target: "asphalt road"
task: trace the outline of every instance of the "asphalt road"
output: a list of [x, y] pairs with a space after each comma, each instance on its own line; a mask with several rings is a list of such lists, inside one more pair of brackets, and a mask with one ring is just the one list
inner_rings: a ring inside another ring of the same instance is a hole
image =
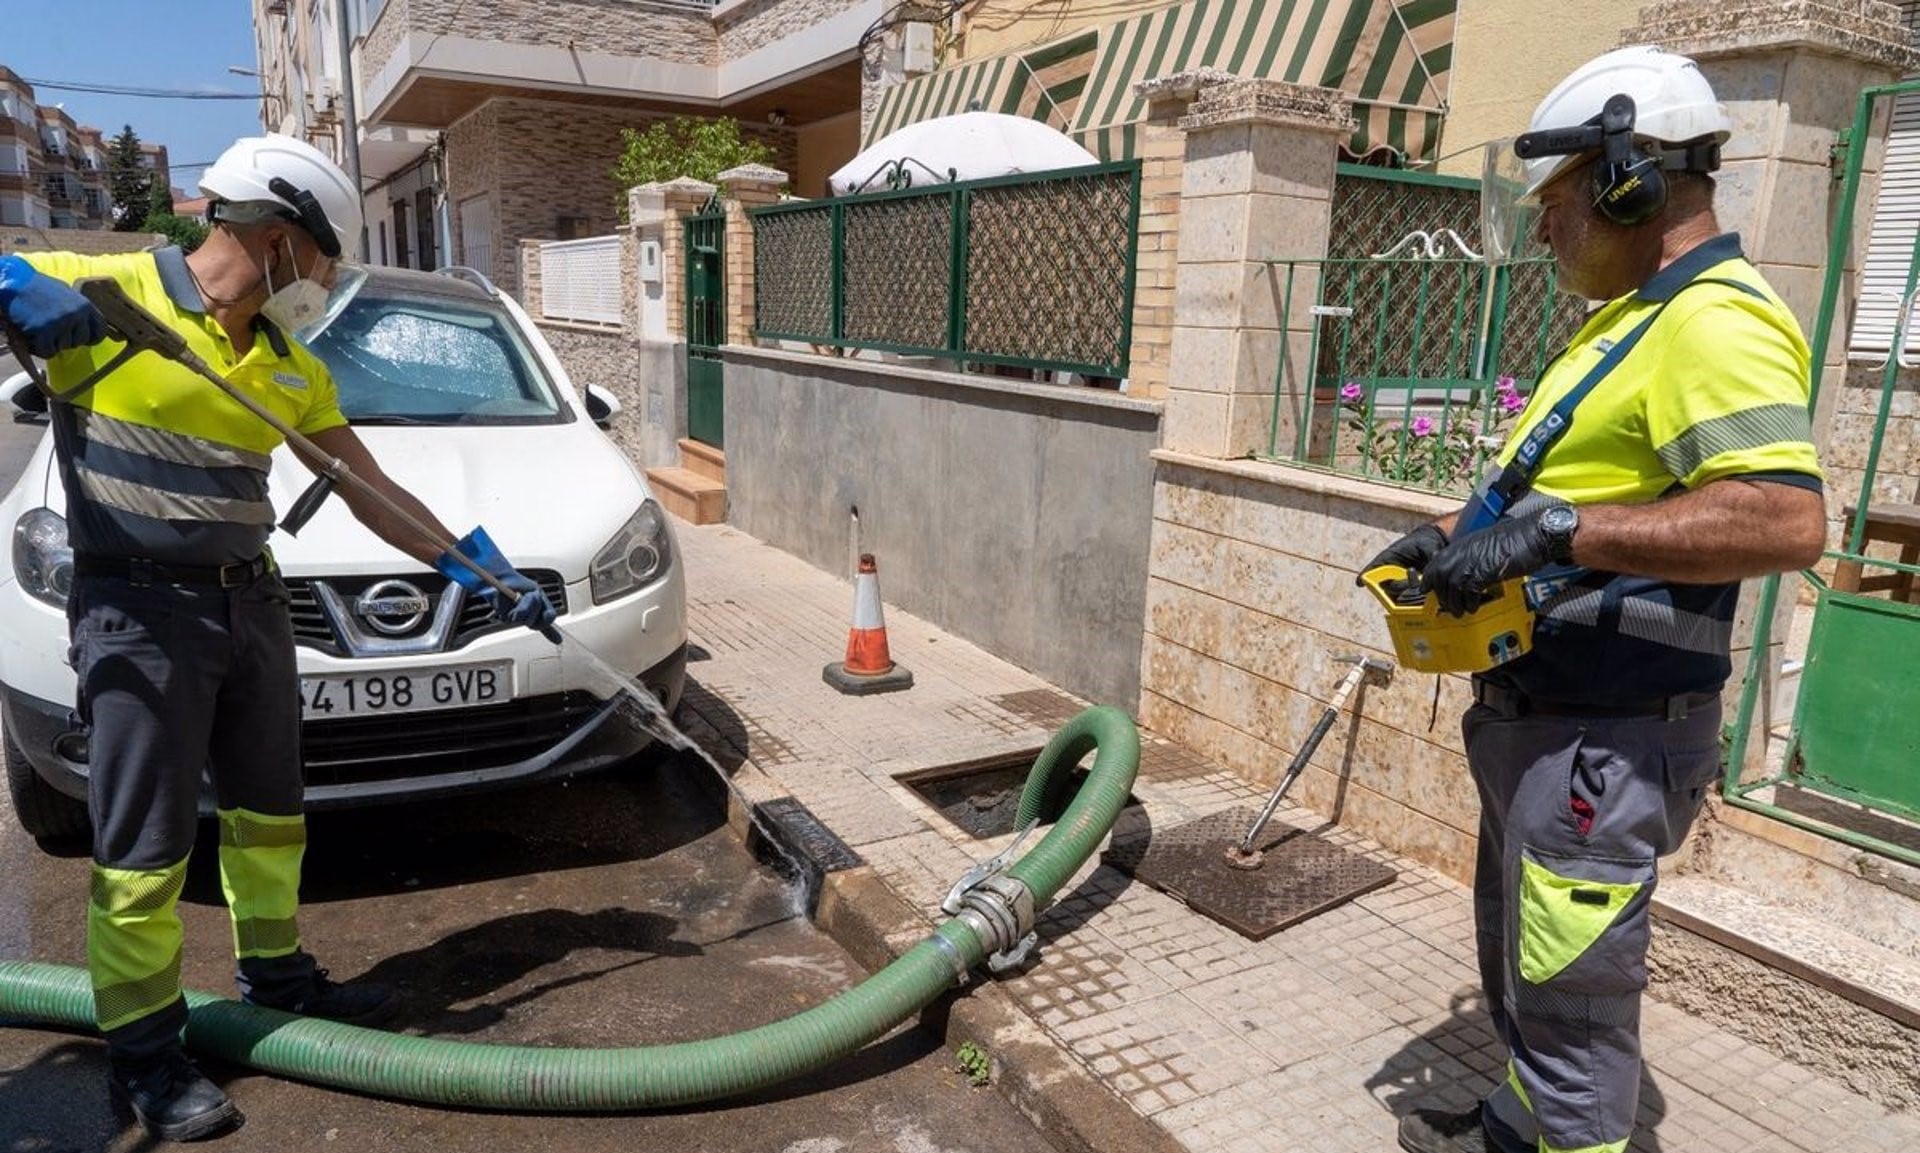
[[[634, 1046], [708, 1038], [780, 1019], [825, 1000], [862, 976], [850, 957], [796, 910], [793, 889], [744, 850], [696, 775], [710, 770], [687, 759], [647, 755], [624, 769], [577, 782], [438, 803], [313, 816], [300, 922], [305, 943], [340, 980], [366, 976], [398, 986], [404, 1009], [391, 1027], [411, 1034], [537, 1046]], [[313, 1149], [603, 1153], [656, 1150], [792, 1153], [1040, 1153], [1051, 1148], [997, 1092], [970, 1087], [934, 1035], [914, 1025], [819, 1074], [746, 1099], [664, 1112], [610, 1117], [464, 1112], [369, 1099], [208, 1062], [207, 1068], [247, 1114], [246, 1126], [209, 1147], [235, 1152]], [[0, 1151], [7, 1153], [126, 1153], [155, 1147], [110, 1100], [99, 1041], [30, 1027], [0, 1027]], [[8, 801], [0, 797], [0, 955], [83, 965], [88, 859], [46, 855], [18, 829]], [[232, 958], [213, 841], [202, 831], [182, 903], [187, 986], [229, 994]], [[10, 486], [39, 429], [0, 418], [0, 487]]]

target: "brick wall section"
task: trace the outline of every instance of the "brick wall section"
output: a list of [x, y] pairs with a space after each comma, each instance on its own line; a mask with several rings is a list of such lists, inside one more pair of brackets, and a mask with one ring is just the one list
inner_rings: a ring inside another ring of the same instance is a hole
[[752, 344], [755, 321], [755, 236], [748, 213], [751, 209], [778, 202], [780, 189], [787, 183], [787, 173], [759, 166], [748, 166], [720, 174], [727, 216], [726, 276], [727, 342], [734, 344]]
[[523, 238], [518, 245], [518, 282], [517, 298], [531, 317], [538, 318], [544, 316], [541, 281], [541, 241]]
[[406, 32], [452, 36], [491, 42], [564, 47], [577, 43], [582, 50], [611, 55], [652, 58], [702, 65], [718, 63], [718, 40], [710, 17], [700, 13], [655, 9], [621, 0], [408, 0], [384, 12], [370, 35], [365, 56], [369, 75], [383, 65]]
[[669, 331], [676, 337], [684, 339], [686, 332], [686, 239], [685, 218], [701, 211], [715, 191], [715, 187], [698, 181], [684, 180], [662, 185], [664, 210], [670, 215], [662, 230], [664, 300]]
[[[562, 217], [579, 218], [587, 235], [608, 235], [618, 230], [618, 190], [611, 175], [620, 154], [622, 128], [642, 128], [664, 116], [559, 102], [515, 99], [492, 101], [448, 130], [449, 193], [455, 204], [475, 194], [491, 194], [494, 214], [494, 269], [484, 270], [507, 290], [514, 291], [518, 275], [515, 247], [523, 239], [559, 239]], [[768, 145], [785, 164], [793, 159], [796, 138], [791, 130], [743, 124], [745, 134]]]
[[163, 234], [84, 229], [38, 229], [0, 225], [0, 256], [21, 252], [57, 251], [91, 255], [133, 252], [168, 244]]
[[859, 0], [749, 0], [718, 15], [713, 20], [718, 36], [717, 58], [722, 61], [735, 60], [778, 40], [804, 30], [854, 6]]

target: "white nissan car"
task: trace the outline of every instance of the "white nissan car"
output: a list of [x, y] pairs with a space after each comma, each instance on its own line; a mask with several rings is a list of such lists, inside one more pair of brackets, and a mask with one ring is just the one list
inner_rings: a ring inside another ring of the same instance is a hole
[[[376, 268], [352, 304], [311, 344], [338, 380], [342, 409], [383, 468], [457, 533], [482, 524], [507, 557], [547, 593], [570, 640], [558, 648], [534, 631], [494, 621], [484, 602], [376, 539], [333, 497], [296, 535], [275, 531], [270, 546], [291, 592], [304, 717], [302, 745], [308, 806], [316, 809], [494, 788], [604, 768], [633, 755], [652, 740], [621, 706], [622, 682], [643, 687], [671, 711], [680, 698], [686, 662], [685, 580], [667, 516], [635, 467], [602, 430], [618, 402], [589, 386], [584, 401], [537, 330], [515, 303], [476, 273], [457, 269], [435, 274]], [[45, 437], [0, 509], [0, 526], [11, 526], [11, 564], [0, 578], [0, 687], [6, 773], [14, 808], [25, 830], [43, 840], [66, 840], [86, 831], [87, 736], [73, 712], [75, 675], [69, 664], [65, 600], [73, 579], [61, 486], [49, 436]], [[274, 455], [271, 496], [283, 516], [314, 478], [284, 447]], [[6, 386], [15, 407], [44, 412], [44, 402], [22, 374]]]

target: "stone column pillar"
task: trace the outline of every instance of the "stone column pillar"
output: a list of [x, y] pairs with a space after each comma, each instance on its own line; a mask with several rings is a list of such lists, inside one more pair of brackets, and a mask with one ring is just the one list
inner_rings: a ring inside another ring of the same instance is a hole
[[1134, 298], [1129, 359], [1129, 391], [1138, 397], [1165, 398], [1169, 385], [1183, 166], [1186, 152], [1186, 134], [1179, 124], [1204, 87], [1232, 79], [1232, 74], [1212, 69], [1201, 69], [1143, 81], [1135, 90], [1147, 101], [1148, 115], [1140, 130], [1138, 151], [1142, 165]]
[[[1741, 232], [1746, 253], [1797, 315], [1810, 340], [1814, 336], [1831, 229], [1843, 204], [1836, 149], [1853, 119], [1860, 90], [1890, 82], [1920, 65], [1896, 4], [1876, 0], [1668, 0], [1643, 7], [1638, 24], [1623, 31], [1623, 43], [1657, 45], [1696, 59], [1733, 119], [1733, 134], [1724, 149], [1715, 210], [1724, 229]], [[1830, 541], [1840, 538], [1839, 506], [1857, 495], [1857, 472], [1849, 486], [1843, 479], [1848, 463], [1863, 460], [1870, 420], [1852, 440], [1834, 435], [1846, 428], [1846, 353], [1859, 272], [1875, 205], [1890, 102], [1883, 101], [1872, 123], [1867, 166], [1856, 210], [1856, 225], [1826, 357], [1813, 433], [1829, 472]], [[1770, 700], [1802, 582], [1791, 577], [1783, 582], [1764, 667], [1763, 700]], [[1757, 583], [1748, 583], [1734, 637], [1735, 686], [1743, 679], [1754, 634]], [[1762, 768], [1765, 752], [1763, 707], [1750, 736], [1747, 772]]]
[[789, 175], [777, 169], [755, 164], [736, 167], [720, 174], [727, 222], [725, 253], [726, 334], [728, 343], [750, 345], [755, 321], [754, 234], [749, 209], [778, 202]]
[[523, 237], [519, 242], [518, 261], [519, 274], [518, 296], [523, 308], [535, 319], [544, 316], [541, 285], [541, 241]]
[[1287, 356], [1278, 423], [1282, 443], [1291, 443], [1311, 376], [1307, 361], [1318, 269], [1298, 267], [1288, 296], [1285, 261], [1312, 261], [1325, 257], [1338, 144], [1355, 128], [1349, 98], [1337, 90], [1272, 81], [1236, 79], [1204, 86], [1179, 126], [1186, 131], [1178, 227], [1176, 299], [1163, 444], [1170, 449], [1226, 459], [1267, 451], [1275, 425], [1276, 374], [1284, 341]]
[[670, 182], [641, 185], [630, 192], [631, 220], [640, 228], [643, 241], [651, 237], [647, 229], [658, 226], [661, 245], [661, 280], [667, 333], [674, 338], [685, 339], [686, 281], [685, 231], [684, 219], [699, 212], [715, 194], [716, 186], [684, 176]]

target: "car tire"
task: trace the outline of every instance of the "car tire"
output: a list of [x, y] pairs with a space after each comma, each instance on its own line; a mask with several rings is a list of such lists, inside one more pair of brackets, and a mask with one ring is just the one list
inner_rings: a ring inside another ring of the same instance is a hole
[[24, 830], [48, 851], [69, 849], [77, 845], [84, 846], [90, 837], [91, 824], [86, 804], [58, 791], [39, 777], [23, 751], [10, 734], [4, 736], [4, 758], [8, 789], [16, 817]]

